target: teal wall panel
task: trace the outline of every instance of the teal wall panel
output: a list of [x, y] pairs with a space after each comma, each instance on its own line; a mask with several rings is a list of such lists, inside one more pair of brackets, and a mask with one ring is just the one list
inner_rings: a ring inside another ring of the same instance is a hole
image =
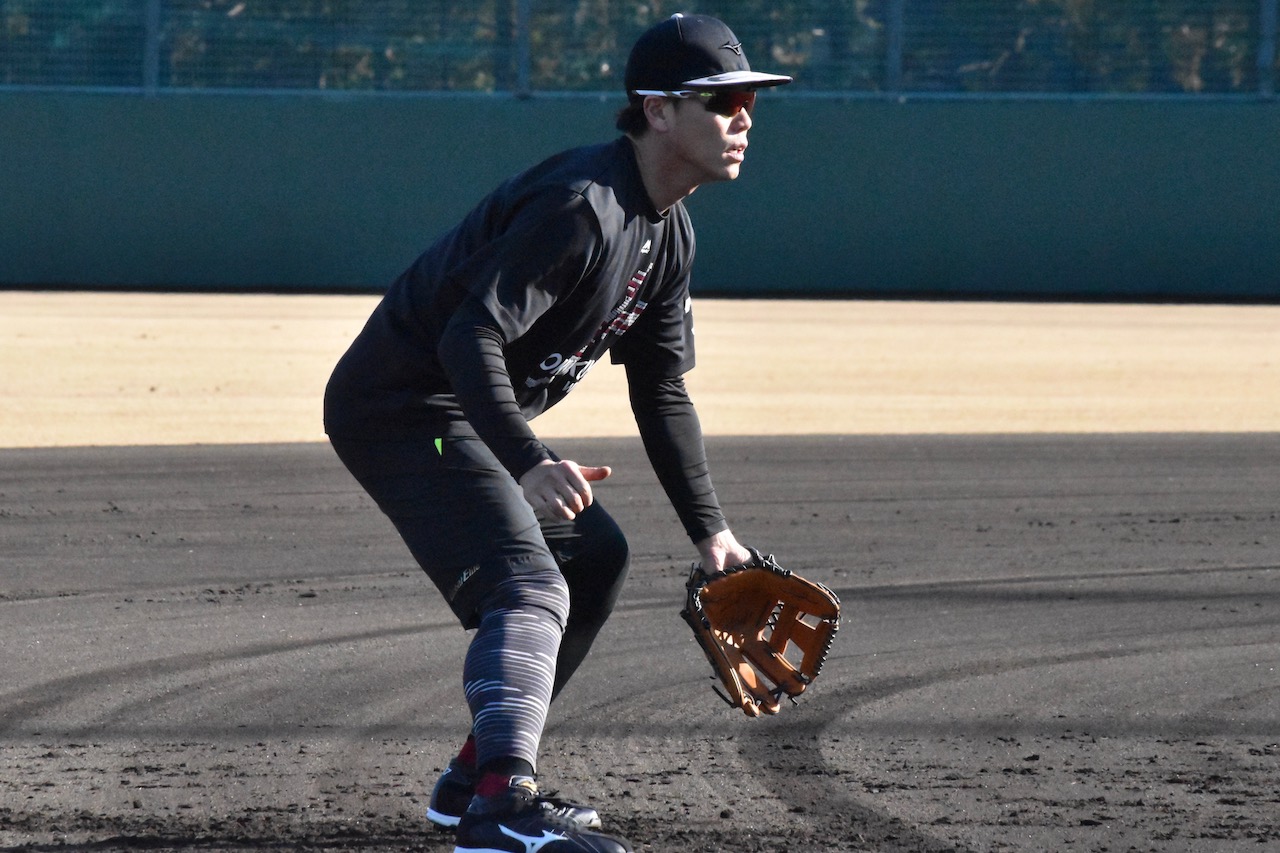
[[[1280, 102], [1241, 100], [833, 100], [768, 94], [761, 99], [741, 180], [702, 188], [688, 202], [700, 239], [695, 288], [704, 292], [1217, 299], [1280, 297]], [[612, 138], [617, 98], [388, 97], [269, 94], [127, 94], [0, 91], [0, 285], [170, 288], [381, 289], [426, 245], [502, 178], [566, 146]]]
[[[1114, 296], [1280, 296], [1280, 104], [1258, 102], [1000, 100], [995, 101], [809, 102], [777, 104], [760, 123], [761, 183], [741, 188], [745, 220], [767, 224], [774, 239], [752, 243], [752, 285], [806, 278], [806, 287], [829, 286], [876, 292], [928, 292]], [[718, 264], [727, 261], [725, 237], [704, 227], [701, 233]]]

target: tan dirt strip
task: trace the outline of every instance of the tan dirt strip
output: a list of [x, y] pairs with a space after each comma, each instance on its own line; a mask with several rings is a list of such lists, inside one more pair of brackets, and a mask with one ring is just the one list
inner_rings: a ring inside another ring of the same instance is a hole
[[[699, 364], [688, 380], [708, 435], [1102, 432], [1270, 432], [1280, 430], [1280, 306], [695, 299]], [[160, 294], [2, 291], [0, 309], [0, 447], [291, 442], [322, 441], [320, 400], [329, 371], [378, 299], [372, 295]], [[620, 370], [602, 363], [563, 405], [534, 423], [543, 437], [608, 437], [634, 434]]]

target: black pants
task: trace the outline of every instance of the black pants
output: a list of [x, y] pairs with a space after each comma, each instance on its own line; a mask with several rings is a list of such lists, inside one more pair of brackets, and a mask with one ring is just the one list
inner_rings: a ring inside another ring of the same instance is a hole
[[554, 695], [563, 687], [584, 659], [615, 605], [629, 568], [629, 546], [615, 521], [597, 501], [571, 521], [558, 520], [538, 523], [520, 488], [480, 439], [467, 437], [437, 439], [425, 436], [422, 440], [371, 442], [331, 439], [340, 459], [394, 524], [416, 561], [433, 581], [465, 628], [475, 628], [492, 602], [496, 588], [508, 580], [536, 585], [549, 583], [548, 571], [557, 573], [569, 589], [569, 610], [557, 658]]

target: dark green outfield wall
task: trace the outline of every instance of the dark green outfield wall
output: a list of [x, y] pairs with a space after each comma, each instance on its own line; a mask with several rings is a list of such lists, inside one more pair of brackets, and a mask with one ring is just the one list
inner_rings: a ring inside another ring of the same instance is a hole
[[[698, 291], [737, 293], [776, 292], [1275, 299], [1280, 296], [1280, 102], [1077, 100], [840, 101], [765, 95], [741, 181], [703, 188], [688, 201], [699, 233]], [[165, 94], [161, 95], [2, 92], [0, 96], [0, 286], [52, 285], [205, 288], [381, 288], [440, 232], [505, 175], [565, 146], [611, 138], [616, 99]]]

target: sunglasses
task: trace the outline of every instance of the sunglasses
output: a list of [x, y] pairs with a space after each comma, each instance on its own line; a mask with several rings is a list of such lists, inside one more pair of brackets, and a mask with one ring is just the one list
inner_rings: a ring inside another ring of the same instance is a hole
[[680, 99], [698, 99], [706, 110], [731, 119], [744, 109], [750, 115], [755, 104], [756, 98], [756, 91], [705, 91], [683, 90], [674, 91], [652, 90], [635, 90], [634, 94], [642, 96], [656, 96]]

